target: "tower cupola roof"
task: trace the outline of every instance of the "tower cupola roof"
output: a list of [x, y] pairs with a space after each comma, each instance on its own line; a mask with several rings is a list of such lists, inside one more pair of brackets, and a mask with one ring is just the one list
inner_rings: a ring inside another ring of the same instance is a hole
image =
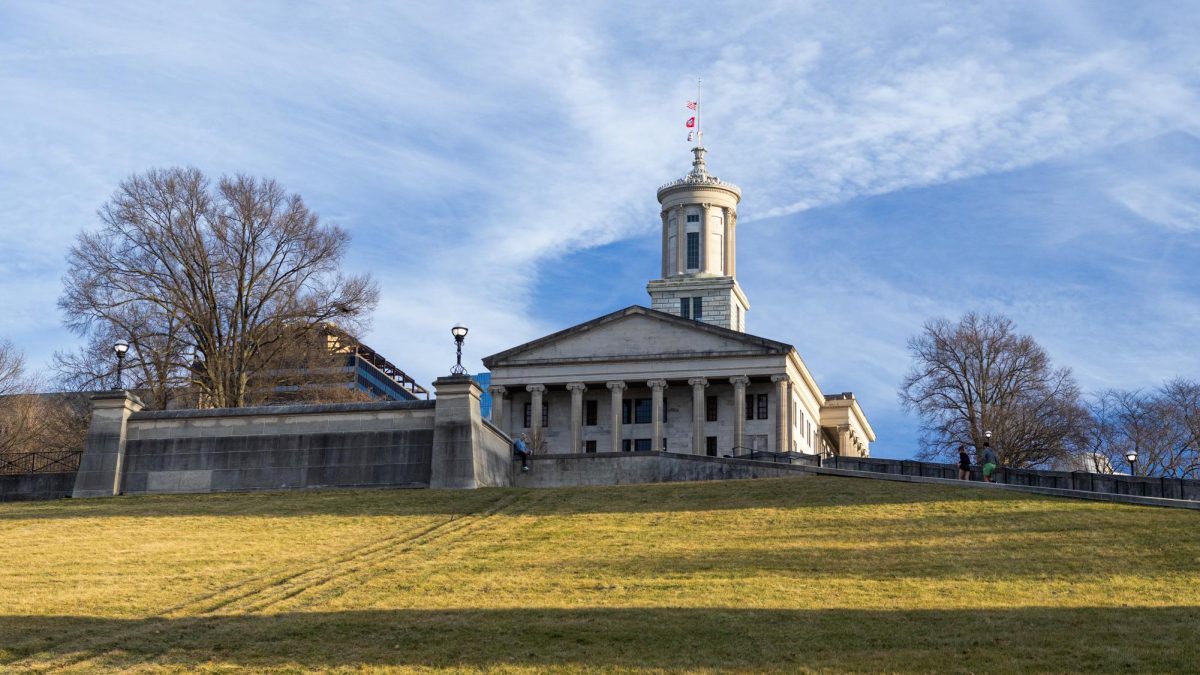
[[740, 202], [741, 192], [739, 187], [731, 183], [722, 180], [708, 172], [704, 156], [707, 150], [703, 147], [698, 145], [691, 150], [694, 154], [693, 168], [685, 177], [663, 185], [657, 191], [657, 198], [661, 203], [667, 194], [676, 190], [700, 187], [712, 187], [722, 189], [732, 193]]

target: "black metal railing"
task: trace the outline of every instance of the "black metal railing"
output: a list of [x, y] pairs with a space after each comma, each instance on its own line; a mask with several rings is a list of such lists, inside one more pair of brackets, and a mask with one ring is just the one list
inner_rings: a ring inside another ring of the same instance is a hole
[[[1190, 500], [1200, 500], [1200, 480], [1165, 477], [1134, 476], [1118, 474], [1102, 474], [1077, 471], [1060, 471], [1001, 467], [993, 473], [992, 478], [995, 483], [1087, 491], [1115, 494]], [[904, 460], [832, 456], [823, 458], [822, 467], [882, 473], [952, 479], [958, 479], [958, 466], [953, 464]], [[980, 469], [972, 466], [971, 481], [983, 480]]]
[[0, 475], [59, 473], [73, 472], [78, 470], [83, 450], [73, 451], [46, 451], [4, 454], [0, 454]]

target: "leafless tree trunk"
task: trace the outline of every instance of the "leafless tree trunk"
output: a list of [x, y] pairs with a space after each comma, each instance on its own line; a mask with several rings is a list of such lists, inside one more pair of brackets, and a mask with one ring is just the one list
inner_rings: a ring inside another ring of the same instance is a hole
[[955, 458], [958, 444], [982, 448], [987, 430], [993, 431], [991, 443], [1003, 465], [1022, 467], [1041, 465], [1078, 450], [1086, 441], [1087, 413], [1081, 404], [1079, 391], [1069, 369], [1052, 369], [1048, 354], [1030, 337], [1017, 334], [1011, 320], [1002, 316], [968, 313], [956, 324], [940, 318], [927, 322], [922, 333], [908, 341], [914, 364], [901, 386], [899, 398], [906, 410], [917, 412], [923, 419], [924, 458]]
[[[149, 172], [126, 179], [99, 212], [102, 228], [97, 232], [81, 232], [68, 257], [69, 266], [61, 303], [70, 327], [84, 335], [120, 335], [130, 341], [129, 367], [164, 405], [181, 381], [188, 381], [211, 407], [238, 407], [247, 404], [250, 379], [266, 377], [276, 357], [289, 349], [288, 342], [330, 321], [349, 328], [362, 322], [378, 300], [378, 289], [368, 276], [344, 276], [338, 269], [350, 237], [339, 226], [322, 224], [297, 195], [287, 193], [276, 181], [240, 176], [219, 179], [215, 186], [198, 170], [175, 168]], [[103, 350], [102, 339], [88, 351], [94, 362]]]

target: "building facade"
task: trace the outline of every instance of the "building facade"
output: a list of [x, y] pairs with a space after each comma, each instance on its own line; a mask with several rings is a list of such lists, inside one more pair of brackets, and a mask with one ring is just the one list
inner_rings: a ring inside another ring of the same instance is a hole
[[647, 283], [652, 307], [632, 306], [485, 358], [484, 365], [490, 370], [491, 420], [510, 435], [529, 433], [535, 452], [562, 453], [665, 451], [715, 456], [736, 456], [761, 451], [866, 457], [875, 435], [852, 392], [824, 395], [792, 345], [744, 333], [749, 303], [736, 278], [736, 225], [741, 189], [707, 173], [704, 147], [695, 147], [692, 170], [684, 177], [658, 189], [662, 227], [662, 278]]

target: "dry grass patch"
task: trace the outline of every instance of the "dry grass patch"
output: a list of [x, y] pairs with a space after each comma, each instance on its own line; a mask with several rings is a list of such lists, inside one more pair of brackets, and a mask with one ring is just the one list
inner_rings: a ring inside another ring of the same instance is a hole
[[381, 491], [161, 497], [0, 505], [0, 536], [7, 546], [0, 567], [0, 669], [133, 670], [494, 670], [674, 671], [678, 670], [811, 671], [1180, 671], [1194, 669], [1200, 610], [1200, 516], [1191, 512], [1034, 497], [1001, 492], [826, 477], [562, 490]]

